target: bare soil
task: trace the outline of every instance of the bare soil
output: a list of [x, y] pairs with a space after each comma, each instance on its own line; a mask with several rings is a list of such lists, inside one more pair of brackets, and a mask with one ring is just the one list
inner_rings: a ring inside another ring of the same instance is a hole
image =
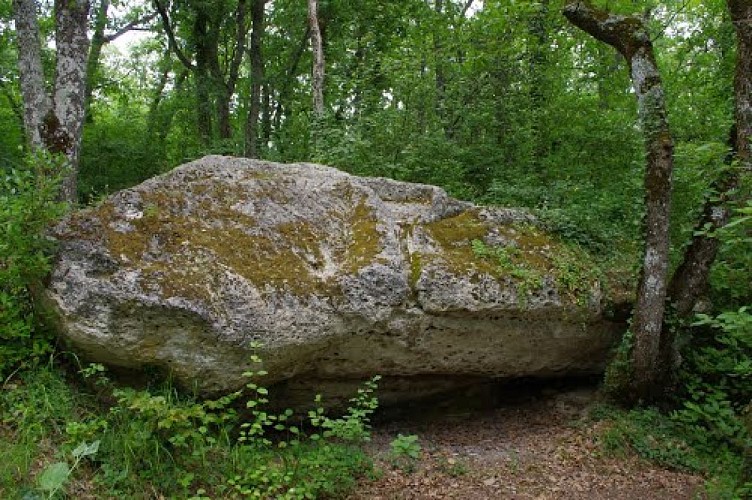
[[[599, 441], [607, 424], [588, 419], [589, 408], [598, 400], [594, 388], [572, 388], [563, 390], [550, 390], [520, 398], [496, 409], [477, 412], [448, 411], [439, 418], [417, 414], [376, 427], [370, 448], [380, 472], [375, 478], [361, 480], [351, 499], [525, 499], [689, 499], [705, 497], [702, 476], [662, 469], [628, 452], [615, 456], [604, 453]], [[395, 464], [389, 453], [390, 443], [398, 434], [419, 436], [422, 451], [420, 460]]]

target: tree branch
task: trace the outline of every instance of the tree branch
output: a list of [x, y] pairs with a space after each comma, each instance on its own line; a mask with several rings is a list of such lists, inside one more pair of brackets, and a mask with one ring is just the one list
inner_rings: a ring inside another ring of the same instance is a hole
[[246, 47], [248, 28], [246, 24], [247, 11], [246, 6], [246, 0], [239, 0], [236, 12], [236, 25], [237, 25], [235, 50], [233, 56], [230, 66], [227, 82], [228, 93], [231, 95], [234, 91], [235, 86], [239, 75], [239, 70]]
[[111, 34], [105, 35], [103, 39], [104, 43], [109, 43], [115, 40], [126, 33], [130, 31], [139, 30], [145, 30], [141, 25], [149, 22], [156, 18], [159, 12], [154, 12], [144, 16], [128, 23], [121, 28], [115, 32]]
[[629, 61], [640, 47], [651, 43], [644, 27], [644, 24], [640, 18], [633, 16], [616, 15], [592, 6], [589, 1], [575, 1], [567, 4], [563, 9], [563, 14], [571, 23], [589, 34], [598, 40], [612, 46], [617, 50]]
[[175, 35], [166, 10], [159, 0], [154, 0], [153, 3], [162, 21], [162, 23], [168, 38], [168, 44], [182, 64], [188, 69], [193, 70], [194, 66], [187, 58], [180, 48], [176, 40]]

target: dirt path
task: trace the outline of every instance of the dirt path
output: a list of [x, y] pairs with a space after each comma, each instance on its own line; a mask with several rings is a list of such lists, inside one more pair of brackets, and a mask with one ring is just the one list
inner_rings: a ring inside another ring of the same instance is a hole
[[[591, 389], [578, 389], [527, 399], [498, 409], [472, 414], [447, 415], [440, 419], [417, 421], [415, 417], [375, 428], [371, 449], [382, 472], [379, 478], [360, 482], [352, 499], [618, 499], [682, 499], [703, 498], [703, 479], [697, 476], [660, 469], [633, 456], [620, 458], [604, 456], [598, 452], [597, 440], [603, 425], [590, 422], [583, 418], [595, 395]], [[419, 435], [422, 452], [413, 472], [398, 470], [388, 459], [389, 444], [399, 433]]]

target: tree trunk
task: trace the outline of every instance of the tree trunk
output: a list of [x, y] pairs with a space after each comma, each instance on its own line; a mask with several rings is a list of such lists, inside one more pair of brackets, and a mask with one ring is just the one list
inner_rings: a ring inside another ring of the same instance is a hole
[[737, 58], [734, 83], [735, 105], [735, 123], [730, 140], [738, 165], [723, 174], [713, 186], [714, 195], [708, 198], [703, 209], [702, 215], [695, 228], [696, 233], [685, 253], [682, 261], [674, 274], [669, 287], [669, 296], [679, 316], [685, 318], [690, 315], [697, 301], [707, 289], [710, 270], [721, 244], [711, 233], [727, 224], [730, 218], [729, 200], [739, 185], [741, 175], [750, 175], [752, 158], [750, 142], [752, 135], [752, 2], [747, 0], [729, 0], [728, 6], [736, 32], [737, 44]]
[[196, 39], [196, 61], [194, 70], [197, 102], [197, 123], [199, 136], [204, 147], [208, 147], [212, 142], [213, 131], [212, 122], [212, 93], [213, 84], [210, 72], [210, 68], [212, 55], [209, 50], [207, 41], [208, 35], [208, 15], [200, 8], [196, 13], [194, 24], [194, 35]]
[[251, 90], [249, 110], [246, 123], [245, 136], [246, 156], [250, 158], [259, 158], [259, 136], [258, 131], [259, 117], [261, 110], [261, 92], [264, 76], [262, 44], [264, 25], [264, 11], [266, 0], [253, 0], [251, 15], [252, 29], [250, 47], [251, 73]]
[[[447, 119], [446, 114], [446, 81], [444, 63], [443, 45], [442, 40], [443, 36], [436, 33], [438, 27], [434, 26], [433, 40], [435, 81], [436, 96], [435, 109], [436, 116], [444, 130], [445, 136], [448, 140], [452, 139], [450, 130], [446, 123]], [[443, 0], [435, 0], [434, 7], [435, 18], [437, 25], [443, 24]]]
[[85, 97], [85, 114], [87, 123], [93, 123], [93, 118], [90, 109], [94, 85], [99, 76], [100, 61], [102, 49], [106, 42], [105, 37], [105, 31], [110, 0], [100, 0], [99, 6], [96, 12], [94, 23], [94, 29], [87, 61], [87, 75]]
[[728, 5], [735, 28], [737, 37], [737, 59], [734, 86], [735, 98], [736, 142], [737, 158], [739, 162], [740, 170], [744, 175], [752, 175], [752, 22], [752, 0], [729, 0]]
[[299, 44], [291, 54], [287, 70], [280, 78], [283, 78], [274, 114], [274, 129], [279, 131], [282, 121], [282, 117], [285, 111], [285, 107], [292, 91], [296, 79], [298, 67], [311, 33], [311, 28], [309, 24], [305, 30]]
[[529, 39], [529, 47], [528, 62], [530, 74], [530, 89], [529, 93], [530, 105], [531, 134], [530, 138], [531, 144], [531, 164], [533, 172], [543, 178], [547, 175], [542, 163], [547, 154], [546, 147], [546, 135], [545, 111], [546, 93], [548, 89], [546, 71], [550, 46], [549, 36], [546, 24], [549, 12], [549, 0], [542, 0], [537, 3], [536, 12], [532, 14], [528, 27]]
[[[247, 10], [247, 0], [239, 0], [235, 14], [236, 22], [235, 44], [233, 56], [230, 64], [226, 81], [223, 78], [219, 66], [219, 61], [216, 55], [219, 51], [215, 51], [214, 68], [215, 79], [220, 87], [223, 91], [220, 96], [220, 103], [218, 104], [219, 114], [218, 120], [219, 126], [220, 138], [225, 139], [230, 139], [232, 135], [230, 116], [230, 103], [234, 94], [239, 75], [239, 71], [246, 48], [247, 33], [248, 31], [246, 24]], [[219, 33], [219, 26], [215, 26], [216, 33]], [[217, 37], [216, 44], [220, 43]]]
[[32, 0], [14, 0], [14, 9], [18, 46], [22, 94], [24, 98], [25, 126], [30, 144], [35, 148], [45, 148], [51, 153], [64, 155], [69, 165], [61, 186], [60, 199], [75, 203], [77, 196], [77, 174], [85, 107], [87, 60], [89, 45], [87, 34], [89, 2], [81, 0], [56, 0], [54, 6], [55, 26], [56, 64], [52, 99], [46, 92], [40, 53], [41, 49], [38, 23], [36, 17], [36, 3]]
[[586, 0], [568, 3], [563, 12], [569, 21], [595, 38], [612, 46], [628, 60], [638, 105], [638, 112], [645, 140], [647, 159], [645, 178], [645, 250], [632, 323], [634, 342], [632, 357], [633, 378], [631, 390], [634, 398], [644, 400], [656, 399], [662, 395], [661, 382], [666, 379], [659, 361], [659, 355], [667, 285], [670, 204], [673, 161], [673, 144], [668, 125], [664, 94], [649, 35], [641, 18], [618, 16], [592, 7]]
[[308, 0], [308, 15], [313, 56], [312, 79], [313, 107], [314, 115], [317, 120], [322, 119], [325, 113], [324, 98], [324, 82], [325, 66], [322, 37], [319, 25], [318, 8], [318, 0]]
[[46, 90], [41, 55], [41, 46], [37, 16], [37, 6], [35, 0], [14, 0], [13, 4], [17, 38], [20, 84], [24, 105], [24, 126], [28, 142], [34, 148], [44, 148], [40, 129], [43, 119], [51, 108], [51, 100]]
[[266, 147], [271, 142], [272, 126], [272, 110], [271, 101], [273, 89], [269, 82], [266, 82], [263, 87], [262, 98], [262, 144]]

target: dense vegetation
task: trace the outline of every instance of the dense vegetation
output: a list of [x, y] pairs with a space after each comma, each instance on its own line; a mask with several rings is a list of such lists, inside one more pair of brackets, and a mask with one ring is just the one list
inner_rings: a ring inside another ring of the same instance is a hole
[[[91, 4], [84, 121], [78, 165], [30, 148], [24, 132], [24, 108], [15, 13], [26, 0], [0, 0], [0, 375], [0, 449], [7, 450], [6, 468], [0, 470], [0, 492], [57, 495], [67, 487], [75, 497], [76, 477], [110, 495], [143, 496], [157, 492], [180, 496], [239, 494], [334, 494], [344, 486], [320, 472], [326, 468], [345, 476], [365, 468], [366, 459], [351, 443], [366, 436], [372, 401], [361, 396], [350, 422], [310, 417], [336, 434], [322, 446], [298, 429], [253, 409], [238, 413], [231, 401], [197, 402], [163, 387], [143, 392], [121, 388], [56, 350], [40, 306], [31, 300], [48, 270], [50, 245], [42, 229], [63, 212], [54, 195], [72, 167], [78, 171], [77, 202], [86, 204], [192, 159], [211, 153], [251, 156], [277, 161], [317, 161], [354, 173], [441, 185], [457, 197], [484, 203], [528, 207], [565, 240], [590, 252], [593, 264], [635, 285], [643, 238], [645, 151], [626, 59], [566, 21], [558, 0], [520, 2], [439, 0], [322, 0], [317, 7], [325, 70], [323, 111], [314, 107], [311, 71], [313, 62], [306, 2], [299, 0], [185, 0], [149, 2], [100, 0]], [[674, 179], [670, 234], [671, 269], [678, 268], [693, 237], [706, 236], [720, 242], [707, 289], [690, 315], [667, 316], [666, 325], [682, 354], [670, 394], [653, 407], [606, 414], [617, 422], [605, 442], [614, 449], [626, 446], [670, 466], [708, 472], [719, 496], [749, 495], [752, 453], [749, 424], [752, 396], [752, 210], [748, 159], [736, 157], [733, 137], [737, 40], [728, 7], [748, 1], [645, 1], [639, 14], [648, 28], [663, 82], [674, 149]], [[611, 367], [607, 382], [620, 391], [631, 374], [628, 341]], [[732, 216], [720, 227], [698, 224], [708, 203], [725, 206]], [[53, 44], [45, 43], [40, 58], [50, 87], [57, 55]], [[54, 38], [53, 11], [45, 6], [37, 14], [42, 39]], [[635, 14], [634, 1], [596, 1], [616, 13]], [[145, 31], [127, 49], [117, 42], [119, 34], [136, 27]], [[234, 400], [259, 401], [265, 395], [252, 385]], [[39, 457], [58, 453], [57, 469], [40, 470]], [[274, 426], [280, 426], [270, 441], [265, 437]], [[86, 384], [78, 371], [93, 375]], [[298, 443], [279, 451], [280, 443]], [[730, 172], [739, 182], [725, 182]]]

